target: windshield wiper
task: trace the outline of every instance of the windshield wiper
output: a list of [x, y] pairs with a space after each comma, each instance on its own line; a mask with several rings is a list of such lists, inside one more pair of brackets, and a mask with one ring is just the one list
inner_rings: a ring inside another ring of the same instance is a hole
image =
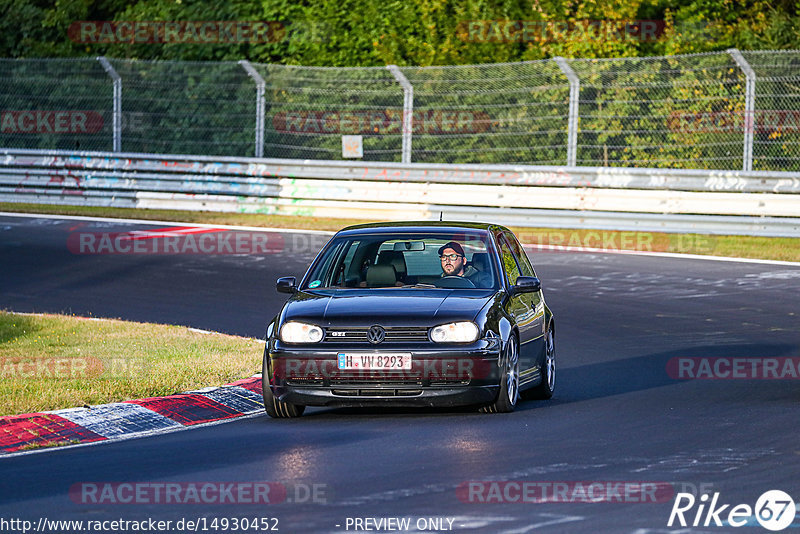
[[412, 288], [410, 287], [417, 288], [436, 288], [438, 287], [432, 284], [418, 283], [416, 284], [407, 284], [400, 287], [405, 288]]

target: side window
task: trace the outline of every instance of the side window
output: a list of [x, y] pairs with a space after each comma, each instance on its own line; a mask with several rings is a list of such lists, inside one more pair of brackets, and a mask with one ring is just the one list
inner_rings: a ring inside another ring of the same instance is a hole
[[334, 282], [330, 285], [346, 285], [346, 278], [358, 274], [358, 270], [353, 266], [353, 258], [360, 244], [360, 241], [353, 241], [349, 246], [342, 261], [339, 266], [337, 272], [334, 276]]
[[535, 276], [534, 270], [527, 256], [515, 236], [508, 232], [504, 232], [503, 235], [509, 243], [512, 252], [516, 258], [521, 271], [522, 275], [531, 277]]
[[353, 241], [350, 245], [347, 251], [344, 261], [345, 265], [349, 269], [352, 263], [353, 256], [354, 256], [357, 249], [360, 244], [360, 241]]
[[503, 269], [509, 284], [514, 285], [517, 279], [520, 275], [520, 271], [513, 253], [512, 252], [510, 247], [506, 240], [503, 236], [498, 236], [498, 243], [503, 265]]
[[330, 286], [332, 282], [331, 277], [332, 279], [331, 267], [335, 261], [339, 258], [346, 243], [342, 241], [333, 245], [331, 250], [326, 255], [323, 259], [323, 263], [319, 264], [310, 278], [310, 282], [317, 282], [316, 286], [322, 285], [322, 287]]

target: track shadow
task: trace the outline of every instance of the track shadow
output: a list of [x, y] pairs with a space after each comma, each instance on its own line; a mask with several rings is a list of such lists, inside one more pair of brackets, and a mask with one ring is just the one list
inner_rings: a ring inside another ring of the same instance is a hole
[[[548, 401], [523, 400], [516, 409], [521, 411], [612, 396], [682, 383], [688, 380], [672, 378], [667, 370], [667, 363], [674, 358], [716, 358], [720, 357], [755, 358], [800, 357], [800, 346], [789, 344], [736, 344], [700, 346], [593, 364], [589, 364], [558, 370], [556, 395]], [[432, 416], [436, 415], [473, 414], [480, 415], [474, 407], [442, 408], [337, 408], [315, 411], [303, 417], [353, 416], [365, 417]]]
[[[556, 395], [551, 400], [541, 401], [524, 399], [517, 407], [517, 411], [522, 411], [595, 399], [682, 383], [688, 380], [672, 378], [666, 368], [670, 360], [677, 357], [690, 358], [702, 357], [707, 358], [729, 357], [770, 358], [800, 356], [800, 346], [789, 344], [737, 344], [733, 345], [712, 345], [695, 347], [561, 369], [557, 373]], [[362, 417], [389, 418], [423, 416], [475, 415], [482, 416], [474, 406], [446, 408], [412, 408], [390, 407], [360, 408], [328, 408], [307, 413], [302, 417]]]
[[[687, 382], [687, 379], [672, 378], [667, 370], [667, 364], [673, 358], [716, 358], [720, 357], [759, 358], [795, 357], [800, 356], [800, 346], [791, 344], [765, 344], [742, 344], [701, 346], [629, 358], [562, 369], [558, 370], [556, 396], [546, 403], [555, 404], [563, 404], [595, 399]], [[528, 402], [521, 405], [522, 410], [542, 406], [541, 402]]]

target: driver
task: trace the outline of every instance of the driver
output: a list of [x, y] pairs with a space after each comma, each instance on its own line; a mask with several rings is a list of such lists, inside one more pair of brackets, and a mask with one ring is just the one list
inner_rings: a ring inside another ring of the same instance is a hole
[[452, 241], [440, 247], [438, 251], [441, 262], [441, 266], [443, 271], [441, 277], [450, 276], [469, 277], [479, 273], [472, 265], [466, 266], [466, 260], [463, 248], [459, 243]]

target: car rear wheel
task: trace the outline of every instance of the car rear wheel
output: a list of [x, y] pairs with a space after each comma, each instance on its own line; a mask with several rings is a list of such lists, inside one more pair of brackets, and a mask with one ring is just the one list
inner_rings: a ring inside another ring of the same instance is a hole
[[268, 415], [273, 418], [290, 418], [302, 416], [306, 406], [282, 401], [274, 397], [270, 385], [271, 370], [269, 366], [269, 359], [265, 348], [265, 353], [262, 368], [262, 386], [264, 407]]
[[519, 346], [516, 336], [512, 333], [506, 346], [505, 356], [503, 359], [504, 364], [503, 372], [500, 383], [500, 389], [497, 399], [492, 404], [481, 407], [481, 412], [486, 413], [507, 413], [513, 411], [519, 399]]
[[556, 368], [555, 349], [555, 332], [552, 323], [548, 328], [545, 337], [545, 354], [542, 363], [542, 380], [539, 385], [530, 390], [529, 398], [533, 399], [540, 399], [544, 400], [549, 399], [553, 396], [555, 385]]

